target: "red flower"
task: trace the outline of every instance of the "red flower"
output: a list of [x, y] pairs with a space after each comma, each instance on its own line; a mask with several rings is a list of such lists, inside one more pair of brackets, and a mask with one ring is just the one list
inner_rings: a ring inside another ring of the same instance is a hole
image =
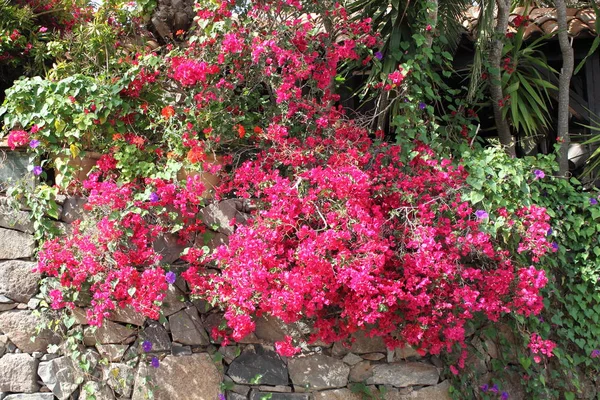
[[165, 119], [169, 119], [175, 115], [175, 111], [173, 107], [174, 106], [167, 106], [162, 109], [161, 114]]

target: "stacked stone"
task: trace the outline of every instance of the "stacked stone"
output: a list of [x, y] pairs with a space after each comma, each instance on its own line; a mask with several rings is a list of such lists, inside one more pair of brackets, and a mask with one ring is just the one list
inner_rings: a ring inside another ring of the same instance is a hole
[[[204, 302], [190, 299], [187, 284], [180, 277], [169, 289], [163, 307], [164, 323], [147, 319], [129, 307], [117, 310], [96, 330], [88, 326], [83, 309], [75, 309], [75, 325], [81, 326], [84, 336], [80, 351], [82, 360], [88, 364], [89, 372], [83, 373], [68, 356], [48, 353], [48, 345], [61, 343], [61, 336], [47, 330], [35, 333], [39, 320], [34, 311], [40, 302], [35, 298], [41, 276], [33, 272], [35, 247], [32, 222], [27, 211], [10, 212], [3, 210], [0, 215], [0, 400], [90, 399], [92, 393], [97, 400], [129, 399], [140, 400], [152, 397], [159, 400], [217, 400], [221, 394], [230, 400], [357, 400], [363, 398], [357, 388], [387, 400], [422, 399], [449, 399], [449, 382], [441, 373], [443, 366], [435, 357], [424, 358], [409, 348], [389, 352], [381, 339], [357, 335], [351, 346], [318, 344], [303, 349], [302, 354], [291, 358], [278, 356], [272, 344], [288, 335], [295, 337], [306, 336], [308, 327], [300, 323], [284, 325], [275, 319], [260, 318], [256, 322], [256, 331], [235, 345], [222, 346], [207, 334], [223, 322], [223, 314]], [[214, 227], [212, 247], [226, 242], [233, 229], [230, 222], [233, 217], [239, 222], [247, 218], [243, 204], [232, 199], [205, 208], [202, 213], [208, 226]], [[70, 198], [63, 202], [60, 223], [68, 232], [68, 224], [83, 216], [84, 199]], [[171, 268], [185, 270], [185, 265], [177, 266], [177, 258], [181, 251], [171, 237], [162, 237], [155, 245]], [[153, 344], [149, 351], [144, 351], [144, 341]]]

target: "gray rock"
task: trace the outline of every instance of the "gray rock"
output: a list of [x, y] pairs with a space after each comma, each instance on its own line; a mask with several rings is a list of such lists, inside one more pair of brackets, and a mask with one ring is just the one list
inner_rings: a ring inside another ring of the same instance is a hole
[[412, 391], [411, 393], [406, 394], [402, 394], [398, 392], [391, 391], [385, 394], [384, 399], [387, 400], [451, 400], [452, 398], [449, 393], [450, 384], [451, 383], [447, 380], [437, 385], [426, 387], [419, 390]]
[[[4, 333], [9, 339], [13, 343], [21, 350], [26, 353], [32, 353], [38, 351], [45, 352], [48, 344], [59, 344], [61, 340], [60, 336], [49, 330], [44, 330], [37, 334], [36, 327], [41, 321], [29, 311], [21, 310], [12, 310], [0, 313], [0, 332]], [[33, 342], [29, 339], [36, 337]]]
[[41, 358], [40, 357], [40, 361], [49, 361], [57, 358], [60, 356], [57, 354], [43, 354]]
[[26, 233], [30, 234], [34, 234], [33, 220], [31, 215], [28, 211], [16, 210], [9, 206], [2, 204], [0, 207], [0, 227], [16, 230]]
[[60, 220], [69, 224], [77, 220], [82, 220], [85, 216], [85, 211], [83, 207], [87, 202], [87, 199], [82, 197], [69, 197], [65, 199], [63, 204], [63, 208]]
[[95, 331], [92, 327], [86, 327], [84, 330], [84, 343], [88, 346], [92, 346], [98, 343], [101, 344], [119, 344], [125, 342], [135, 334], [133, 330], [117, 323], [108, 320], [104, 320], [102, 326], [97, 327]]
[[118, 394], [125, 397], [130, 397], [132, 393], [134, 383], [135, 373], [134, 369], [129, 365], [122, 363], [111, 363], [111, 364], [103, 368], [102, 372], [103, 380], [110, 387]]
[[161, 324], [156, 321], [149, 321], [148, 326], [141, 332], [139, 337], [140, 341], [148, 341], [152, 343], [152, 351], [156, 352], [171, 351], [171, 341], [167, 332], [165, 328]]
[[245, 384], [284, 385], [288, 385], [289, 381], [288, 376], [288, 368], [278, 354], [273, 351], [264, 349], [262, 346], [256, 346], [255, 351], [248, 351], [243, 353], [231, 363], [228, 370], [228, 374], [236, 383]]
[[199, 217], [206, 225], [223, 234], [228, 236], [232, 234], [234, 230], [232, 223], [235, 219], [235, 224], [245, 224], [249, 218], [249, 215], [240, 211], [244, 211], [244, 201], [240, 199], [228, 199], [217, 203], [213, 203], [199, 211]]
[[386, 357], [384, 354], [380, 353], [369, 353], [367, 354], [363, 354], [362, 357], [363, 359], [373, 361], [378, 361]]
[[41, 362], [37, 371], [38, 374], [44, 383], [52, 392], [60, 400], [68, 399], [71, 394], [75, 392], [79, 386], [80, 381], [82, 381], [84, 376], [82, 371], [75, 366], [70, 358], [63, 356], [47, 362]]
[[34, 296], [38, 289], [38, 283], [41, 277], [40, 273], [33, 272], [33, 268], [38, 264], [31, 262], [16, 260], [10, 260], [8, 261], [0, 262], [0, 293], [14, 301], [22, 303], [26, 303]]
[[288, 386], [284, 386], [280, 385], [281, 386], [268, 386], [262, 385], [258, 387], [258, 390], [268, 392], [288, 393], [292, 393], [292, 388]]
[[149, 386], [147, 382], [151, 382], [155, 387], [153, 395], [155, 400], [190, 400], [201, 399], [212, 400], [217, 399], [221, 391], [223, 376], [209, 355], [205, 353], [196, 353], [190, 356], [178, 357], [169, 355], [162, 360], [159, 368], [153, 368], [146, 363], [140, 363], [136, 377], [135, 388], [132, 400], [142, 400], [147, 398]]
[[362, 400], [363, 396], [358, 393], [354, 393], [350, 390], [346, 388], [330, 390], [319, 392], [314, 394], [314, 400]]
[[171, 354], [175, 356], [182, 356], [191, 355], [192, 351], [190, 346], [182, 346], [175, 343], [173, 343], [172, 346], [171, 350]]
[[234, 392], [227, 392], [226, 395], [226, 399], [229, 400], [247, 400], [247, 397], [244, 395], [239, 394]]
[[92, 395], [93, 395], [94, 400], [114, 400], [115, 398], [113, 392], [108, 385], [100, 384], [94, 381], [90, 381], [83, 384], [81, 392], [78, 400], [90, 400]]
[[13, 304], [14, 302], [14, 301], [10, 299], [5, 296], [0, 294], [0, 304]]
[[348, 353], [342, 360], [342, 361], [351, 366], [355, 365], [362, 361], [363, 359], [359, 356], [356, 355], [352, 353]]
[[108, 361], [113, 362], [120, 362], [129, 346], [127, 345], [105, 344], [107, 345], [96, 344], [96, 347], [101, 357], [108, 359]]
[[229, 364], [239, 355], [241, 354], [240, 348], [236, 346], [223, 346], [225, 347], [220, 347], [218, 351], [223, 355], [223, 358], [226, 363]]
[[306, 334], [310, 333], [310, 328], [307, 326], [299, 323], [287, 324], [275, 317], [261, 317], [255, 319], [255, 329], [254, 333], [258, 339], [260, 339], [268, 343], [272, 343], [284, 340], [286, 336], [290, 336], [293, 338], [298, 339], [303, 338]]
[[395, 355], [394, 360], [396, 361], [405, 360], [409, 358], [419, 359], [423, 357], [413, 348], [407, 345], [403, 348], [397, 348], [395, 351]]
[[265, 396], [271, 395], [270, 397], [266, 397], [270, 400], [309, 400], [310, 398], [308, 394], [296, 393], [275, 393], [265, 392], [254, 390], [253, 389], [250, 396], [250, 400], [261, 400], [265, 398]]
[[162, 314], [166, 317], [176, 313], [186, 307], [184, 293], [178, 288], [174, 285], [169, 285], [167, 290], [166, 295], [161, 308]]
[[27, 354], [5, 354], [0, 360], [0, 392], [19, 392], [32, 393], [38, 391], [39, 387], [37, 380], [37, 360]]
[[108, 319], [112, 321], [139, 326], [143, 326], [145, 322], [146, 318], [142, 313], [138, 312], [130, 305], [126, 305], [125, 307], [118, 307], [110, 312]]
[[153, 244], [154, 250], [162, 256], [161, 260], [161, 264], [171, 264], [180, 258], [181, 254], [186, 247], [185, 245], [179, 243], [178, 238], [176, 235], [168, 233], [164, 233], [159, 235]]
[[55, 399], [53, 394], [51, 393], [35, 393], [33, 394], [11, 394], [3, 398], [5, 399], [2, 400], [53, 400]]
[[418, 385], [437, 385], [439, 378], [439, 373], [436, 367], [428, 364], [416, 362], [409, 362], [405, 363], [398, 363], [374, 365], [372, 369], [373, 375], [365, 381], [368, 384], [383, 385], [389, 385], [397, 387], [404, 387]]
[[4, 335], [0, 335], [0, 357], [2, 357], [6, 351], [6, 349], [8, 342], [8, 336]]
[[17, 307], [17, 303], [0, 303], [0, 312], [7, 311], [11, 310]]
[[209, 338], [203, 326], [196, 308], [193, 307], [184, 309], [169, 317], [169, 322], [173, 341], [187, 345], [209, 345]]
[[381, 337], [368, 337], [361, 330], [352, 336], [353, 341], [349, 347], [344, 346], [341, 342], [336, 342], [333, 347], [332, 352], [334, 356], [342, 356], [350, 352], [357, 354], [376, 353], [387, 353], [387, 347]]
[[296, 357], [288, 360], [288, 366], [290, 377], [296, 389], [301, 388], [313, 391], [318, 390], [343, 387], [347, 385], [350, 371], [350, 367], [340, 360], [335, 358], [320, 354], [303, 357]]
[[36, 248], [34, 239], [32, 235], [18, 231], [0, 228], [0, 259], [10, 259], [31, 258], [34, 254]]
[[370, 361], [361, 361], [352, 367], [349, 376], [349, 380], [352, 382], [364, 382], [373, 375], [373, 367]]

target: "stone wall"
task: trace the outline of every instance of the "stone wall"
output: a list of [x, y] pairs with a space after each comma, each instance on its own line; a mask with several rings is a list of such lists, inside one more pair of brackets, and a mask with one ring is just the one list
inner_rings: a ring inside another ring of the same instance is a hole
[[[208, 331], [222, 323], [222, 314], [202, 301], [190, 300], [185, 282], [180, 278], [170, 287], [163, 306], [166, 323], [149, 320], [127, 308], [114, 312], [101, 328], [94, 332], [86, 323], [83, 310], [77, 310], [77, 323], [83, 328], [85, 345], [80, 348], [83, 359], [90, 364], [90, 372], [86, 374], [74, 367], [73, 362], [59, 351], [48, 354], [49, 345], [61, 343], [61, 336], [45, 330], [32, 341], [39, 320], [35, 313], [40, 301], [36, 297], [40, 276], [32, 272], [35, 247], [32, 224], [26, 211], [15, 212], [2, 208], [0, 217], [0, 400], [92, 399], [88, 392], [94, 389], [96, 399], [146, 399], [152, 394], [156, 400], [222, 400], [221, 393], [229, 400], [357, 400], [363, 398], [358, 389], [387, 400], [416, 399], [449, 399], [449, 382], [443, 374], [443, 365], [437, 357], [422, 357], [410, 348], [388, 351], [382, 341], [358, 335], [349, 349], [340, 344], [306, 347], [300, 355], [291, 358], [281, 357], [275, 353], [273, 343], [286, 335], [297, 336], [306, 333], [306, 327], [301, 324], [285, 326], [272, 319], [258, 319], [255, 332], [238, 344], [223, 346], [209, 338]], [[239, 203], [229, 200], [207, 207], [203, 213], [209, 226], [218, 227], [213, 238], [213, 246], [225, 242], [231, 232], [230, 219], [244, 220], [243, 208]], [[61, 222], [67, 230], [68, 224], [82, 216], [83, 199], [69, 198], [61, 206]], [[167, 236], [155, 244], [164, 254], [166, 262], [177, 264], [177, 256], [181, 250]], [[144, 341], [152, 342], [152, 349], [146, 353], [142, 347]], [[481, 367], [485, 369], [490, 356], [486, 353]]]

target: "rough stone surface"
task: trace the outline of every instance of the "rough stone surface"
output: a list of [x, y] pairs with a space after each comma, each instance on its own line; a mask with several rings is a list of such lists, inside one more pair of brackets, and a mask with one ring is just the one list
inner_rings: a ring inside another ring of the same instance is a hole
[[180, 258], [181, 254], [186, 247], [186, 246], [179, 243], [177, 236], [169, 233], [163, 233], [157, 237], [153, 244], [153, 247], [156, 252], [162, 255], [161, 264], [171, 264]]
[[200, 317], [196, 308], [194, 307], [184, 309], [169, 317], [169, 322], [173, 341], [187, 345], [209, 345], [209, 340], [208, 335], [204, 329]]
[[8, 336], [4, 335], [0, 335], [0, 357], [2, 357], [6, 351], [6, 349], [8, 341]]
[[[60, 343], [60, 337], [51, 331], [45, 330], [38, 334], [36, 332], [36, 327], [40, 321], [33, 315], [31, 311], [19, 310], [13, 310], [0, 313], [0, 333], [4, 333], [20, 350], [26, 353], [32, 353], [38, 351], [45, 352], [48, 344], [56, 344]], [[35, 336], [35, 341], [29, 340]]]
[[97, 344], [96, 347], [99, 353], [103, 358], [107, 358], [111, 362], [119, 362], [122, 358], [128, 348], [128, 345], [107, 344], [105, 345]]
[[177, 344], [173, 343], [171, 350], [171, 354], [175, 356], [183, 356], [190, 355], [192, 354], [192, 350], [190, 346], [184, 346]]
[[[264, 349], [262, 346], [257, 346], [255, 352], [251, 351], [244, 352], [231, 363], [228, 370], [228, 375], [232, 378], [234, 382], [241, 384], [246, 384], [281, 385], [288, 385], [288, 369], [282, 359], [273, 351]], [[256, 379], [259, 375], [261, 376], [257, 383]]]
[[422, 358], [422, 357], [416, 350], [409, 346], [405, 346], [404, 348], [397, 348], [395, 351], [395, 361], [405, 360], [409, 358], [413, 358], [418, 359]]
[[20, 210], [16, 210], [6, 205], [2, 204], [0, 207], [0, 227], [16, 230], [27, 233], [32, 234], [34, 233], [33, 220], [29, 212]]
[[36, 392], [39, 388], [37, 381], [37, 360], [27, 354], [5, 354], [0, 360], [0, 392], [20, 392], [31, 393]]
[[0, 262], [0, 293], [14, 301], [22, 303], [27, 303], [37, 291], [40, 278], [40, 274], [32, 271], [37, 264], [35, 262], [31, 262], [16, 260], [11, 260]]
[[47, 362], [41, 362], [38, 369], [38, 374], [44, 383], [58, 399], [63, 400], [68, 398], [79, 386], [76, 382], [78, 378], [83, 378], [83, 372], [74, 366], [70, 358], [66, 357], [60, 357]]
[[35, 242], [32, 235], [14, 230], [0, 228], [0, 259], [12, 259], [29, 258], [33, 256], [35, 249]]
[[171, 341], [167, 332], [165, 328], [161, 324], [156, 321], [151, 321], [147, 327], [140, 333], [139, 340], [142, 341], [148, 341], [152, 343], [152, 351], [154, 352], [169, 351], [171, 348]]
[[387, 353], [387, 347], [381, 337], [367, 337], [361, 330], [352, 336], [354, 340], [349, 348], [345, 346], [340, 342], [336, 342], [333, 347], [332, 352], [334, 356], [342, 356], [350, 352], [357, 354], [376, 353]]
[[[209, 355], [205, 353], [197, 353], [190, 356], [183, 357], [167, 356], [162, 360], [159, 368], [152, 368], [146, 363], [141, 363], [136, 377], [135, 388], [132, 400], [141, 400], [146, 399], [148, 387], [146, 380], [147, 375], [155, 387], [154, 394], [154, 400], [216, 400], [221, 392], [220, 385], [224, 377]], [[185, 388], [192, 388], [195, 390], [185, 390]]]
[[84, 330], [84, 343], [88, 346], [92, 346], [98, 343], [101, 344], [117, 344], [122, 343], [134, 335], [135, 332], [131, 329], [109, 320], [105, 320], [102, 325], [93, 332], [93, 328], [89, 327]]
[[352, 367], [350, 372], [349, 379], [352, 382], [363, 382], [369, 378], [373, 375], [373, 367], [369, 361], [362, 361]]
[[269, 343], [272, 343], [284, 340], [285, 336], [290, 336], [297, 339], [301, 338], [304, 335], [310, 333], [310, 328], [306, 325], [300, 323], [286, 324], [279, 319], [274, 317], [262, 317], [255, 320], [255, 330], [254, 332], [257, 338]]
[[360, 394], [351, 392], [351, 390], [344, 388], [340, 389], [330, 390], [319, 392], [314, 394], [314, 399], [317, 400], [362, 400], [363, 398]]
[[80, 220], [84, 218], [85, 212], [83, 206], [86, 204], [87, 200], [86, 198], [78, 197], [67, 197], [63, 204], [63, 208], [62, 213], [60, 219], [65, 222], [70, 224], [76, 220]]
[[114, 400], [115, 398], [113, 392], [108, 385], [102, 385], [95, 381], [91, 381], [82, 385], [82, 389], [78, 400], [89, 400], [92, 398], [84, 388], [88, 388], [90, 394], [94, 395], [94, 400]]
[[350, 367], [340, 360], [335, 358], [320, 354], [303, 357], [292, 358], [288, 360], [288, 367], [291, 379], [295, 388], [301, 388], [309, 390], [318, 390], [332, 388], [337, 388], [346, 386], [348, 382]]
[[386, 357], [384, 354], [380, 353], [369, 353], [367, 354], [362, 355], [362, 356], [363, 359], [373, 361], [378, 361]]
[[229, 199], [217, 203], [213, 203], [200, 210], [199, 216], [206, 225], [218, 231], [223, 234], [228, 236], [232, 234], [234, 230], [234, 226], [231, 223], [234, 219], [237, 224], [244, 224], [248, 219], [249, 215], [240, 211], [244, 211], [244, 204], [242, 200], [234, 199]]
[[270, 394], [269, 400], [309, 400], [310, 398], [308, 394], [294, 393], [275, 393], [265, 392], [254, 390], [253, 389], [250, 396], [250, 400], [261, 400]]
[[234, 392], [227, 392], [226, 397], [227, 400], [247, 400], [247, 397], [244, 395], [239, 394]]
[[402, 394], [399, 392], [391, 392], [387, 393], [384, 397], [385, 400], [451, 400], [452, 398], [449, 393], [450, 384], [451, 383], [447, 380], [437, 385], [426, 387], [419, 390], [415, 390], [408, 394]]
[[51, 393], [36, 393], [32, 394], [11, 394], [3, 398], [5, 399], [2, 400], [54, 400], [54, 395]]
[[184, 293], [174, 285], [169, 285], [167, 290], [165, 299], [163, 300], [162, 309], [162, 314], [167, 317], [181, 310], [186, 307], [185, 303], [181, 300], [184, 298]]
[[258, 390], [263, 391], [269, 392], [288, 393], [292, 392], [292, 388], [288, 386], [268, 386], [262, 385], [258, 387]]
[[7, 311], [11, 310], [17, 307], [17, 303], [0, 303], [0, 312]]
[[143, 326], [146, 319], [142, 313], [136, 311], [131, 305], [128, 305], [123, 308], [117, 308], [111, 312], [108, 318], [110, 320], [117, 322], [139, 326]]
[[366, 380], [366, 384], [385, 385], [391, 385], [397, 387], [402, 387], [418, 385], [437, 385], [439, 378], [439, 372], [434, 366], [423, 363], [415, 362], [410, 362], [406, 363], [398, 363], [374, 365], [372, 370], [374, 374]]
[[133, 389], [135, 373], [134, 369], [128, 365], [123, 363], [112, 363], [103, 369], [103, 381], [105, 382], [118, 394], [125, 397], [130, 397]]

